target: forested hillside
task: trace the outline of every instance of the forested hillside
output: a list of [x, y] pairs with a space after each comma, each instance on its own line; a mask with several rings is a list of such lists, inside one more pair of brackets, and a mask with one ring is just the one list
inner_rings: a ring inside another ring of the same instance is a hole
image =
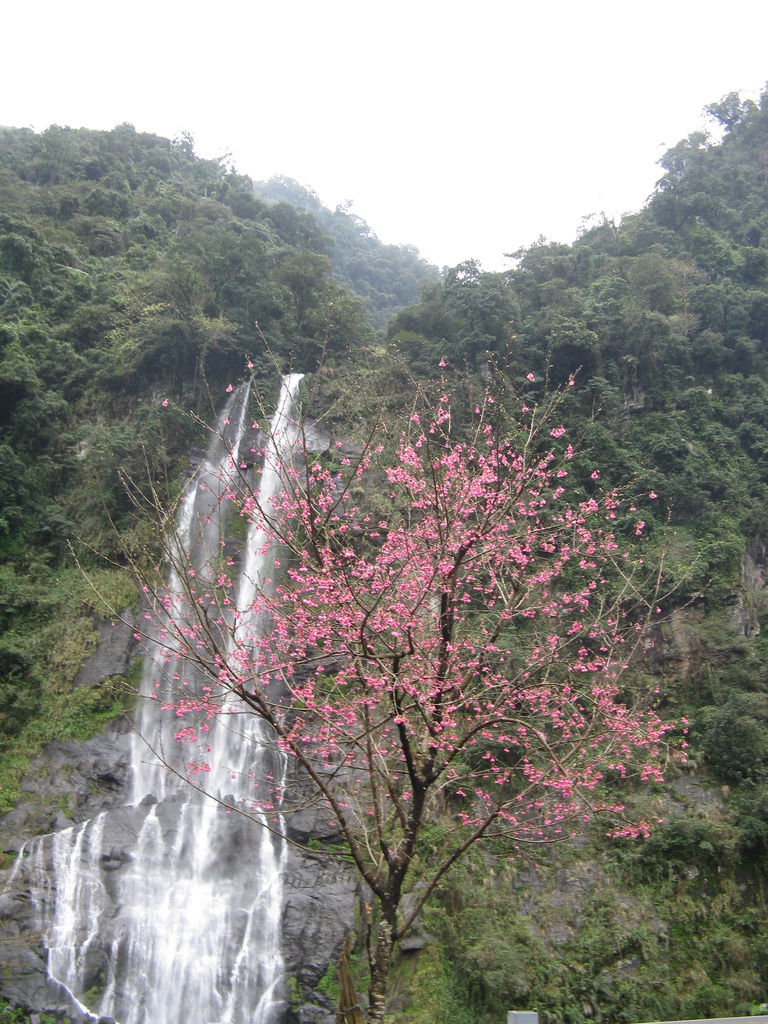
[[328, 249], [336, 279], [362, 300], [367, 318], [376, 328], [385, 328], [393, 313], [419, 299], [422, 285], [437, 281], [439, 276], [436, 268], [425, 263], [411, 246], [383, 245], [364, 220], [351, 212], [350, 203], [342, 204], [332, 211], [324, 207], [315, 193], [289, 178], [278, 177], [265, 182], [254, 183], [255, 195], [272, 205], [271, 216], [275, 219], [281, 214], [291, 221], [296, 216], [294, 207], [307, 212], [312, 216], [326, 236], [329, 245]]
[[[709, 108], [719, 143], [698, 132], [665, 153], [659, 184], [645, 209], [621, 222], [596, 223], [572, 245], [541, 243], [517, 254], [513, 272], [488, 275], [472, 262], [456, 267], [417, 304], [396, 315], [388, 331], [389, 344], [424, 374], [442, 358], [487, 374], [492, 364], [504, 365], [521, 386], [528, 371], [556, 386], [576, 372], [578, 385], [569, 390], [568, 420], [582, 437], [582, 481], [591, 466], [600, 466], [601, 481], [659, 496], [642, 508], [652, 536], [667, 549], [666, 577], [677, 589], [646, 665], [661, 688], [665, 711], [690, 720], [688, 770], [657, 791], [655, 809], [662, 819], [648, 841], [621, 849], [595, 837], [588, 853], [569, 851], [552, 856], [538, 877], [513, 870], [466, 895], [459, 880], [451, 885], [448, 910], [433, 911], [447, 960], [433, 968], [451, 991], [440, 1019], [463, 1020], [467, 1004], [483, 1007], [544, 1006], [568, 1019], [629, 1020], [715, 1016], [755, 1009], [767, 993], [765, 861], [768, 846], [768, 664], [766, 571], [768, 444], [768, 91], [758, 105], [731, 95]], [[446, 962], [459, 974], [458, 986], [442, 971]], [[493, 936], [480, 923], [494, 918]]]
[[[174, 399], [208, 419], [226, 384], [243, 373], [245, 358], [253, 359], [257, 379], [274, 391], [279, 369], [311, 370], [359, 356], [376, 338], [359, 301], [334, 280], [329, 254], [334, 246], [309, 214], [285, 203], [269, 206], [255, 198], [251, 181], [216, 162], [197, 159], [189, 139], [172, 142], [122, 125], [109, 132], [52, 127], [38, 136], [28, 129], [0, 128], [0, 555], [0, 716], [4, 762], [0, 798], [7, 805], [27, 752], [51, 735], [79, 735], [116, 706], [111, 694], [81, 691], [71, 698], [71, 681], [81, 659], [94, 646], [93, 601], [70, 557], [69, 545], [76, 540], [86, 560], [89, 546], [115, 558], [131, 530], [131, 507], [123, 477], [144, 481], [151, 474], [164, 494], [176, 487], [195, 436], [188, 417], [166, 413], [160, 399]], [[121, 586], [119, 574], [104, 571], [104, 587]]]
[[[285, 179], [259, 186], [217, 162], [198, 159], [189, 139], [173, 142], [122, 125], [112, 131], [0, 129], [0, 805], [11, 808], [27, 757], [49, 738], [86, 736], [125, 702], [120, 687], [72, 690], [73, 675], [96, 641], [95, 618], [104, 611], [71, 559], [71, 542], [88, 561], [89, 545], [119, 565], [94, 569], [104, 593], [117, 602], [134, 600], [118, 568], [137, 528], [121, 475], [155, 482], [162, 495], [175, 493], [197, 435], [174, 402], [205, 417], [249, 357], [261, 388], [272, 389], [278, 370], [296, 368], [312, 374], [329, 402], [354, 375], [353, 415], [372, 397], [395, 408], [408, 391], [408, 375], [427, 381], [444, 369], [503, 381], [532, 399], [576, 374], [562, 409], [581, 453], [573, 483], [587, 490], [597, 466], [601, 485], [627, 487], [645, 499], [641, 510], [674, 592], [642, 666], [664, 714], [689, 719], [689, 763], [635, 809], [661, 820], [649, 840], [619, 843], [596, 832], [537, 861], [507, 861], [502, 847], [478, 851], [448, 882], [426, 921], [430, 937], [421, 953], [401, 960], [396, 1003], [411, 1024], [501, 1020], [507, 1009], [541, 1007], [548, 1024], [715, 1016], [749, 1011], [768, 997], [765, 857], [768, 840], [768, 553], [768, 90], [757, 105], [730, 95], [710, 108], [716, 140], [696, 132], [666, 153], [658, 186], [642, 212], [589, 227], [573, 245], [541, 243], [515, 254], [514, 270], [489, 274], [473, 261], [449, 270], [441, 280], [408, 248], [384, 246], [349, 212], [323, 210], [312, 193]], [[383, 315], [394, 314], [382, 337]]]

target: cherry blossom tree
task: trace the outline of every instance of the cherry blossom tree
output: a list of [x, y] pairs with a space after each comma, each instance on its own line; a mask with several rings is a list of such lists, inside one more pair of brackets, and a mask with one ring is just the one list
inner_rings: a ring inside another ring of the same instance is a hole
[[[319, 454], [303, 441], [301, 413], [296, 413], [299, 447], [281, 469], [282, 487], [269, 498], [244, 469], [265, 453], [232, 454], [233, 477], [219, 500], [251, 525], [250, 539], [268, 566], [252, 579], [245, 600], [235, 583], [236, 565], [223, 554], [205, 572], [192, 567], [166, 519], [163, 529], [173, 585], [161, 586], [162, 566], [144, 582], [157, 610], [157, 633], [167, 658], [193, 667], [206, 684], [194, 694], [184, 684], [166, 706], [179, 722], [177, 736], [192, 748], [187, 765], [193, 784], [216, 760], [210, 725], [222, 716], [256, 716], [271, 739], [297, 765], [305, 784], [335, 823], [345, 857], [354, 864], [368, 894], [369, 1022], [382, 1022], [392, 953], [446, 873], [475, 843], [492, 836], [505, 836], [511, 851], [569, 838], [594, 814], [606, 814], [614, 835], [635, 836], [648, 825], [626, 821], [606, 776], [658, 780], [667, 754], [667, 729], [653, 709], [654, 694], [634, 692], [628, 668], [657, 608], [660, 571], [626, 550], [622, 534], [638, 545], [644, 524], [616, 493], [601, 491], [598, 471], [574, 500], [567, 499], [574, 452], [560, 419], [562, 394], [552, 394], [535, 407], [518, 398], [514, 409], [485, 392], [455, 423], [455, 398], [447, 388], [429, 401], [422, 394], [398, 436], [378, 427], [359, 448], [333, 443]], [[444, 825], [440, 853], [427, 849], [425, 832], [438, 820]], [[292, 793], [275, 791], [269, 799], [286, 815], [292, 810]], [[417, 864], [420, 884], [404, 902]]]

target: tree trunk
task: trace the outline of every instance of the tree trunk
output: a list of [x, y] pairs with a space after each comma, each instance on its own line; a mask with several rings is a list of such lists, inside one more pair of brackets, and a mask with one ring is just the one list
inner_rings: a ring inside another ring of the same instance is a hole
[[350, 955], [351, 937], [348, 937], [341, 955], [338, 970], [339, 990], [339, 1007], [337, 1017], [337, 1024], [365, 1024], [351, 972], [349, 959]]
[[370, 978], [368, 1024], [383, 1024], [386, 1006], [386, 996], [393, 946], [392, 927], [386, 920], [382, 920], [378, 925], [375, 945], [372, 951], [370, 959]]

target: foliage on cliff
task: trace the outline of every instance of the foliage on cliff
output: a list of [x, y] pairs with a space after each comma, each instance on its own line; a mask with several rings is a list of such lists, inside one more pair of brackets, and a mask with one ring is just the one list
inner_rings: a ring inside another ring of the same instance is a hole
[[[530, 370], [556, 384], [575, 372], [578, 379], [566, 414], [569, 424], [579, 423], [585, 445], [597, 451], [604, 481], [616, 484], [635, 478], [659, 495], [655, 526], [670, 512], [679, 562], [695, 561], [687, 593], [710, 609], [736, 600], [743, 559], [749, 551], [761, 564], [768, 500], [768, 180], [764, 169], [768, 144], [768, 92], [759, 105], [729, 97], [710, 108], [727, 130], [719, 144], [695, 134], [669, 151], [661, 161], [664, 173], [646, 209], [616, 224], [607, 221], [592, 226], [571, 246], [543, 242], [517, 254], [512, 272], [489, 274], [470, 261], [450, 271], [444, 281], [429, 288], [421, 303], [397, 314], [389, 328], [389, 345], [424, 374], [441, 359], [484, 372], [490, 361], [508, 366], [519, 379]], [[747, 632], [755, 632], [763, 608], [743, 609]]]
[[[357, 300], [334, 281], [327, 241], [312, 217], [291, 207], [271, 208], [254, 197], [251, 181], [220, 162], [196, 158], [189, 138], [172, 141], [122, 125], [109, 132], [52, 127], [38, 135], [27, 129], [0, 128], [0, 556], [2, 560], [0, 662], [1, 745], [9, 754], [26, 748], [23, 735], [43, 707], [52, 721], [52, 694], [70, 690], [75, 670], [95, 637], [89, 617], [70, 596], [68, 543], [79, 540], [119, 559], [118, 535], [132, 532], [131, 506], [120, 476], [153, 480], [166, 493], [176, 487], [196, 437], [187, 417], [162, 415], [161, 397], [175, 398], [206, 420], [227, 382], [242, 371], [245, 354], [254, 360], [257, 375], [274, 387], [278, 371], [297, 361], [304, 370], [343, 359], [375, 339]], [[56, 624], [71, 647], [77, 635], [83, 640], [65, 668], [60, 663]]]
[[[476, 263], [463, 264], [427, 292], [420, 304], [398, 313], [389, 329], [389, 344], [425, 372], [440, 358], [484, 371], [493, 362], [506, 364], [519, 379], [530, 369], [556, 383], [577, 372], [567, 421], [579, 427], [607, 483], [634, 481], [660, 497], [647, 516], [650, 536], [659, 536], [664, 518], [670, 521], [670, 577], [687, 572], [673, 615], [660, 634], [648, 668], [660, 679], [667, 707], [690, 718], [690, 768], [705, 785], [680, 778], [656, 795], [661, 824], [646, 843], [622, 852], [595, 835], [579, 854], [545, 859], [520, 892], [520, 868], [503, 869], [489, 856], [482, 887], [453, 885], [429, 926], [439, 935], [430, 970], [441, 980], [411, 1019], [496, 1020], [509, 1005], [545, 1008], [548, 1020], [626, 1020], [714, 1016], [754, 1010], [768, 990], [765, 962], [765, 854], [768, 835], [768, 650], [765, 639], [768, 466], [768, 90], [757, 104], [729, 96], [709, 109], [722, 135], [720, 142], [696, 133], [670, 150], [661, 161], [663, 174], [646, 208], [618, 224], [598, 221], [571, 246], [543, 242], [516, 254], [513, 271], [486, 275]], [[604, 858], [608, 866], [596, 881], [595, 864]]]

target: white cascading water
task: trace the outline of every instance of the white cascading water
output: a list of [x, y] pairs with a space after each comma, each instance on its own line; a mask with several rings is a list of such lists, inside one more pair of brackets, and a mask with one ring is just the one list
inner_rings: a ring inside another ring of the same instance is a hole
[[[24, 870], [37, 878], [41, 924], [49, 955], [49, 974], [67, 988], [83, 1010], [127, 1024], [279, 1024], [285, 1004], [280, 936], [283, 867], [287, 848], [278, 811], [257, 806], [259, 785], [271, 793], [283, 790], [285, 761], [259, 720], [226, 706], [209, 733], [214, 767], [204, 778], [206, 791], [223, 802], [203, 796], [167, 769], [169, 764], [183, 771], [185, 749], [174, 737], [180, 725], [171, 711], [161, 710], [180, 685], [196, 685], [188, 666], [167, 659], [158, 643], [146, 657], [133, 751], [133, 807], [124, 824], [131, 861], [102, 848], [103, 816], [34, 842]], [[185, 490], [174, 534], [180, 559], [202, 571], [218, 557], [223, 546], [229, 489], [238, 486], [241, 449], [247, 426], [248, 384], [234, 391], [216, 426], [208, 454]], [[267, 508], [282, 486], [282, 466], [288, 463], [299, 434], [291, 418], [301, 374], [284, 376], [277, 410], [272, 418], [258, 493], [260, 506]], [[265, 531], [252, 524], [240, 568], [233, 633], [238, 643], [246, 643], [260, 627], [248, 612], [266, 577], [267, 548]], [[249, 810], [251, 821], [229, 811], [233, 805]], [[172, 572], [170, 593], [180, 590]]]

